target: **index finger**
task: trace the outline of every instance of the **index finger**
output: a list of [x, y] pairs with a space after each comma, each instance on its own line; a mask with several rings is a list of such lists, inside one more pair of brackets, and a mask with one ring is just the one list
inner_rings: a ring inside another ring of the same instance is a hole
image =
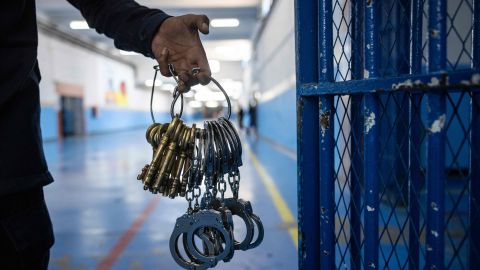
[[211, 77], [211, 72], [209, 64], [207, 59], [206, 56], [201, 56], [197, 61], [198, 66], [200, 69], [200, 70], [196, 76], [197, 77], [199, 82], [203, 85], [206, 85], [210, 83]]

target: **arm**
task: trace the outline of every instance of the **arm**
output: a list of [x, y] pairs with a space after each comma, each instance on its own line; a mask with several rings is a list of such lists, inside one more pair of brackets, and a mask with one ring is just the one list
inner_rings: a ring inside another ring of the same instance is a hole
[[73, 5], [80, 10], [90, 27], [95, 28], [98, 33], [104, 34], [113, 39], [116, 47], [123, 50], [139, 52], [148, 57], [154, 57], [150, 45], [158, 27], [166, 19], [170, 16], [159, 10], [144, 7], [131, 0], [67, 0]]
[[[168, 63], [173, 64], [181, 81], [179, 85], [180, 91], [187, 91], [193, 85], [200, 83], [205, 84], [209, 83], [211, 73], [205, 53], [199, 37], [198, 30], [208, 35], [208, 17], [199, 15], [188, 15], [172, 17], [160, 10], [144, 7], [132, 0], [67, 0], [73, 5], [80, 10], [90, 27], [95, 28], [97, 32], [102, 33], [113, 39], [116, 47], [123, 50], [139, 52], [148, 57], [156, 58], [160, 65], [162, 75], [171, 76], [168, 70]], [[192, 76], [191, 70], [195, 67], [200, 67], [201, 71], [196, 77]]]

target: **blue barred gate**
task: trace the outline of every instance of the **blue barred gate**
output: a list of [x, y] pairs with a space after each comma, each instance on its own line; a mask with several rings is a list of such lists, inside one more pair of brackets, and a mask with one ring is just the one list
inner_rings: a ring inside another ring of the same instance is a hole
[[299, 269], [480, 269], [480, 91], [480, 0], [297, 0], [295, 4], [296, 20], [298, 175]]

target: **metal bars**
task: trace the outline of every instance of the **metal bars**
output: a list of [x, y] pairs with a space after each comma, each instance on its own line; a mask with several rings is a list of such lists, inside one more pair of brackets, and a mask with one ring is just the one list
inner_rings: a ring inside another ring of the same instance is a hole
[[[304, 1], [296, 0], [297, 115], [298, 135], [299, 269], [475, 269], [480, 263], [480, 219], [480, 57], [480, 9], [479, 0], [448, 1], [444, 0], [324, 0]], [[465, 34], [465, 29], [472, 29], [471, 34]]]
[[[318, 254], [320, 254], [319, 219], [320, 214], [319, 199], [319, 170], [318, 166], [319, 162], [319, 100], [317, 96], [307, 97], [301, 95], [297, 95], [297, 135], [298, 191], [298, 200], [299, 260], [299, 269], [314, 269], [318, 268], [320, 260]], [[296, 47], [297, 83], [302, 85], [305, 84], [313, 84], [318, 82], [318, 58], [312, 56], [318, 54], [317, 1], [295, 1], [296, 33]]]
[[[379, 265], [378, 259], [379, 251], [379, 180], [378, 172], [379, 162], [379, 141], [380, 135], [378, 122], [379, 110], [377, 95], [373, 94], [365, 94], [364, 117], [364, 132], [365, 142], [364, 146], [365, 164], [364, 170], [365, 180], [365, 194], [364, 213], [365, 235], [364, 264], [364, 269], [376, 269]], [[380, 21], [380, 1], [368, 1], [365, 8], [365, 65], [364, 78], [375, 78], [379, 76], [380, 62], [380, 37], [379, 33]]]
[[470, 191], [471, 195], [470, 200], [470, 212], [469, 216], [470, 222], [470, 245], [469, 249], [470, 265], [470, 269], [472, 270], [476, 268], [480, 265], [480, 191], [480, 167], [479, 163], [480, 155], [480, 144], [479, 140], [480, 136], [480, 94], [477, 93], [472, 96], [472, 124], [471, 137], [472, 147], [470, 157], [470, 164], [471, 176]]
[[[445, 222], [444, 218], [445, 204], [445, 160], [445, 133], [446, 111], [446, 101], [445, 94], [439, 92], [427, 94], [427, 100], [430, 110], [428, 111], [427, 152], [427, 220], [426, 224], [427, 230], [426, 269], [444, 269], [444, 236]], [[441, 1], [435, 0], [429, 0], [429, 21], [428, 25], [429, 43], [429, 61], [428, 69], [433, 72], [445, 69], [446, 63], [446, 30], [447, 4], [446, 0]], [[440, 85], [445, 84], [445, 81], [438, 81]]]
[[[362, 233], [361, 212], [361, 195], [363, 179], [363, 146], [362, 142], [363, 128], [362, 98], [359, 94], [351, 97], [352, 128], [350, 132], [352, 155], [352, 162], [350, 170], [350, 192], [351, 196], [350, 203], [350, 257], [350, 269], [361, 269], [361, 247], [362, 243], [361, 238]], [[361, 0], [355, 0], [351, 2], [352, 8], [352, 30], [353, 34], [352, 41], [352, 79], [360, 81], [363, 77], [364, 57], [363, 53], [364, 47], [364, 34], [363, 30], [364, 24], [364, 9], [365, 1]]]
[[[320, 113], [319, 117], [320, 129], [319, 168], [320, 166], [320, 226], [322, 229], [320, 232], [320, 269], [334, 269], [335, 265], [335, 230], [334, 171], [334, 123], [332, 115], [334, 111], [333, 100], [333, 95], [321, 95], [319, 107]], [[319, 19], [319, 76], [319, 82], [333, 82], [333, 58], [332, 11], [332, 1], [321, 1], [318, 7]]]
[[[471, 270], [480, 265], [480, 181], [480, 166], [478, 161], [480, 157], [480, 93], [473, 93], [471, 100], [471, 121], [472, 125], [470, 137], [470, 140], [472, 144], [470, 155], [470, 166], [471, 174], [470, 191], [471, 195], [469, 204], [470, 210], [469, 216], [470, 222], [470, 228], [469, 265]], [[473, 57], [472, 66], [476, 71], [480, 70], [480, 0], [473, 0], [473, 10], [472, 51]]]
[[[409, 252], [408, 261], [409, 269], [419, 269], [420, 228], [420, 206], [418, 198], [421, 190], [421, 170], [417, 153], [421, 145], [420, 138], [421, 122], [418, 116], [419, 110], [421, 106], [421, 95], [413, 92], [409, 107], [410, 129], [409, 152], [409, 189], [408, 198], [410, 219], [409, 222]], [[417, 74], [421, 73], [422, 57], [422, 38], [423, 16], [423, 0], [413, 0], [411, 7], [411, 17], [412, 25], [411, 29], [410, 71], [411, 74]]]

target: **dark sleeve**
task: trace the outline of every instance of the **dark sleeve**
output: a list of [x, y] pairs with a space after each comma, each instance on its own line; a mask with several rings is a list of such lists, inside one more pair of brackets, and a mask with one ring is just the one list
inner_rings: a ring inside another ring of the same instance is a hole
[[140, 5], [132, 0], [67, 0], [80, 11], [91, 28], [95, 28], [97, 32], [114, 39], [114, 43], [116, 47], [123, 50], [139, 52], [148, 57], [154, 57], [151, 47], [151, 43], [156, 31], [162, 22], [170, 16], [158, 9], [151, 9]]

